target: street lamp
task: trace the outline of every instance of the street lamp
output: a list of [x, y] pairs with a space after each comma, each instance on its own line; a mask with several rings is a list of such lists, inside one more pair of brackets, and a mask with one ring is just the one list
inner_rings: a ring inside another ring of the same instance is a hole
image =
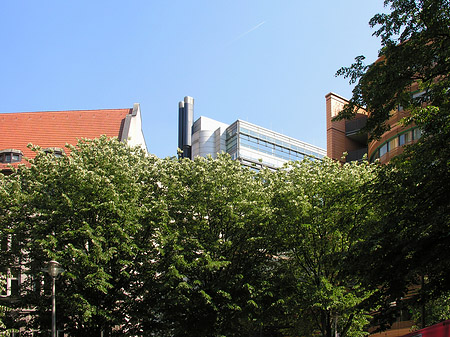
[[61, 265], [57, 262], [58, 261], [53, 260], [48, 263], [48, 266], [46, 270], [48, 273], [52, 278], [52, 337], [56, 337], [56, 292], [55, 281], [57, 276], [65, 270], [59, 266]]

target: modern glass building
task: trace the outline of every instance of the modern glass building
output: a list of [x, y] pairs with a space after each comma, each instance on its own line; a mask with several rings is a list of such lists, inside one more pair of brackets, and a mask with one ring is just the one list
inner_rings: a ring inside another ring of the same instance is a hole
[[288, 161], [302, 160], [307, 157], [312, 158], [323, 158], [326, 154], [326, 150], [256, 125], [239, 119], [230, 125], [213, 120], [202, 116], [194, 122], [192, 129], [192, 158], [210, 155], [215, 158], [218, 153], [226, 152], [230, 155], [232, 159], [240, 161], [242, 165], [255, 169], [259, 169], [263, 167], [276, 168], [280, 167]]
[[[308, 157], [318, 159], [326, 157], [326, 150], [273, 131], [242, 120], [238, 120], [231, 124], [227, 124], [202, 116], [192, 123], [194, 99], [187, 96], [179, 105], [179, 148], [182, 152], [180, 157], [193, 159], [198, 156], [206, 157], [210, 155], [214, 158], [220, 153], [229, 153], [232, 159], [240, 161], [242, 165], [256, 169], [267, 167], [274, 169], [280, 167], [288, 161], [301, 160]], [[189, 109], [185, 109], [188, 104]]]
[[238, 160], [245, 166], [257, 168], [263, 167], [276, 168], [280, 167], [288, 161], [302, 160], [307, 157], [317, 159], [323, 158], [326, 154], [326, 150], [273, 131], [242, 120], [237, 120], [226, 129], [226, 147], [225, 152], [229, 153], [233, 159]]

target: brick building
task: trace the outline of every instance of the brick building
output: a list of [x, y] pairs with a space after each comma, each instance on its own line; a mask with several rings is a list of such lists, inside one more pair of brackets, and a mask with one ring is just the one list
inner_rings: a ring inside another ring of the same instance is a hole
[[[401, 119], [408, 116], [408, 112], [404, 111], [402, 107], [398, 107], [396, 111], [393, 111], [390, 118], [386, 123], [390, 126], [390, 130], [384, 133], [380, 139], [369, 141], [369, 135], [360, 131], [365, 126], [368, 114], [366, 110], [360, 109], [354, 119], [348, 120], [333, 121], [332, 119], [340, 112], [348, 100], [334, 93], [329, 93], [325, 96], [326, 101], [327, 149], [327, 156], [343, 163], [362, 159], [364, 155], [372, 162], [378, 159], [383, 164], [388, 162], [394, 157], [403, 152], [403, 146], [416, 142], [421, 136], [420, 130], [416, 125], [412, 124], [404, 126], [400, 122]], [[414, 96], [422, 94], [414, 87], [410, 93]], [[344, 152], [348, 154], [343, 158]]]

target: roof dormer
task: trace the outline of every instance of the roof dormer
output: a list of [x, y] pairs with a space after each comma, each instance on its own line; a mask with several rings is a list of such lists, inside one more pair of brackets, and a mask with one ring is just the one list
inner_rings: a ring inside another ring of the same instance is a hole
[[13, 149], [5, 149], [0, 151], [0, 163], [14, 163], [19, 162], [22, 160], [23, 154], [21, 150]]

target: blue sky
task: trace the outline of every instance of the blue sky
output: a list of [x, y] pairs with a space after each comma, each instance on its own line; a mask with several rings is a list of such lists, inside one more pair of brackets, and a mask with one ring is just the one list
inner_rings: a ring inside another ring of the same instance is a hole
[[178, 102], [188, 95], [195, 98], [195, 119], [202, 115], [227, 123], [242, 119], [326, 149], [325, 110], [325, 96], [330, 90], [346, 97], [351, 97], [351, 88], [345, 79], [333, 77], [337, 69], [351, 64], [356, 56], [364, 54], [369, 62], [375, 61], [380, 44], [367, 22], [374, 14], [384, 11], [382, 0], [326, 0], [318, 1], [284, 0], [133, 0], [126, 1], [110, 0], [42, 0], [5, 0], [0, 2], [0, 112], [124, 108], [131, 107], [136, 102], [141, 104], [143, 127], [149, 152], [162, 157], [176, 155], [177, 140]]

